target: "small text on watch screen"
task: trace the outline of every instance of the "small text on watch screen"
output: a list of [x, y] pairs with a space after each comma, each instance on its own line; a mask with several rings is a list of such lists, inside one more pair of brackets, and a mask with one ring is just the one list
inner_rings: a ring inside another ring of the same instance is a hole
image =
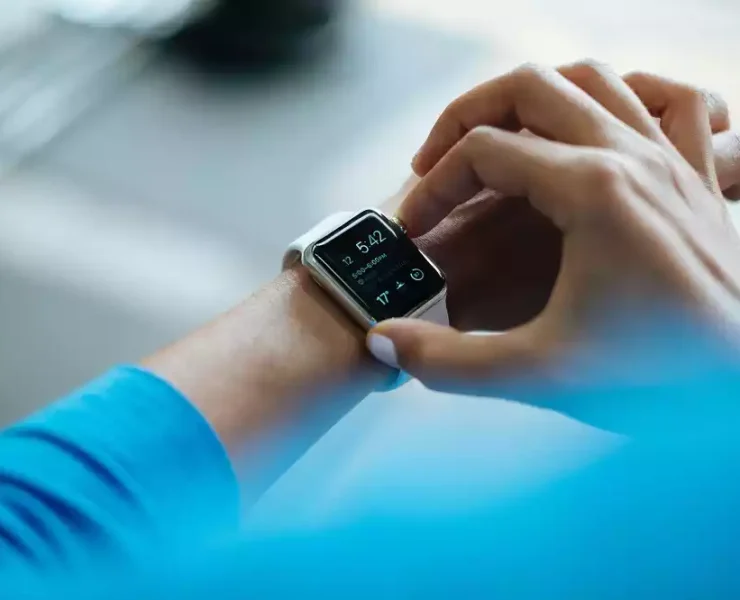
[[376, 321], [406, 316], [441, 292], [445, 284], [444, 278], [406, 235], [389, 224], [372, 210], [359, 215], [340, 231], [316, 243], [314, 247], [314, 256], [335, 277], [337, 281], [365, 310]]

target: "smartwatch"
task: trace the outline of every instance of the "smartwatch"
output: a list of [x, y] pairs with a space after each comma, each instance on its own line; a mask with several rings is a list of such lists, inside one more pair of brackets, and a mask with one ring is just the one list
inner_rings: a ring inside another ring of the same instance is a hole
[[[447, 287], [443, 272], [410, 239], [401, 225], [376, 208], [367, 208], [355, 213], [347, 212], [332, 214], [290, 245], [284, 257], [283, 268], [287, 269], [300, 262], [306, 267], [317, 284], [364, 330], [368, 330], [381, 321], [393, 318], [419, 318], [445, 325], [449, 323], [446, 301]], [[401, 376], [390, 387], [398, 387], [406, 378]]]

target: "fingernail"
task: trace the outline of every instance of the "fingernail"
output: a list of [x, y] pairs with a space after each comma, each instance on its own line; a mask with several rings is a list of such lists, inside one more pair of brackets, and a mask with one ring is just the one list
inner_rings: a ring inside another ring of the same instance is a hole
[[465, 331], [466, 335], [477, 336], [493, 336], [502, 335], [504, 332], [485, 330], [475, 330], [466, 332]]
[[419, 149], [414, 155], [412, 158], [411, 163], [412, 168], [414, 168], [419, 156], [421, 152], [421, 149]]
[[397, 352], [394, 344], [391, 339], [379, 334], [371, 334], [367, 336], [366, 344], [368, 349], [373, 356], [379, 361], [393, 368], [400, 368]]

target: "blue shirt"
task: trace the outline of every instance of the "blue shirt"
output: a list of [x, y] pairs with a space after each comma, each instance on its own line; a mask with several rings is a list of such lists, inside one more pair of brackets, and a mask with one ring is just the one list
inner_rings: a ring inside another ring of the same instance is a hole
[[119, 367], [24, 421], [6, 430], [0, 437], [0, 569], [15, 561], [41, 573], [92, 564], [104, 557], [125, 557], [166, 542], [170, 550], [178, 545], [178, 537], [192, 538], [208, 531], [211, 536], [236, 527], [239, 513], [237, 484], [224, 449], [201, 414], [170, 385], [145, 370], [134, 367]]
[[396, 519], [390, 507], [327, 530], [241, 533], [237, 482], [221, 444], [200, 414], [171, 386], [144, 370], [122, 366], [0, 435], [0, 570], [3, 598], [166, 598], [224, 600], [232, 598], [435, 597], [568, 598], [736, 598], [740, 590], [737, 537], [740, 532], [740, 486], [737, 436], [715, 435], [717, 431], [701, 427], [693, 437], [671, 437], [646, 444], [627, 444], [623, 451], [584, 470], [518, 495], [479, 503], [464, 512]]

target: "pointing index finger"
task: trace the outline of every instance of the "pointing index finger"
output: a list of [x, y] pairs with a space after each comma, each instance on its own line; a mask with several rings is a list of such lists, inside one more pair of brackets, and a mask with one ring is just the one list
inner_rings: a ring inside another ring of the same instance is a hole
[[431, 230], [458, 206], [466, 202], [483, 189], [493, 189], [507, 196], [528, 197], [534, 206], [558, 225], [564, 221], [568, 207], [555, 201], [560, 189], [567, 189], [566, 180], [573, 171], [570, 167], [580, 150], [576, 147], [488, 127], [478, 127], [469, 133], [435, 165], [403, 202], [397, 214], [412, 237], [417, 237]]

